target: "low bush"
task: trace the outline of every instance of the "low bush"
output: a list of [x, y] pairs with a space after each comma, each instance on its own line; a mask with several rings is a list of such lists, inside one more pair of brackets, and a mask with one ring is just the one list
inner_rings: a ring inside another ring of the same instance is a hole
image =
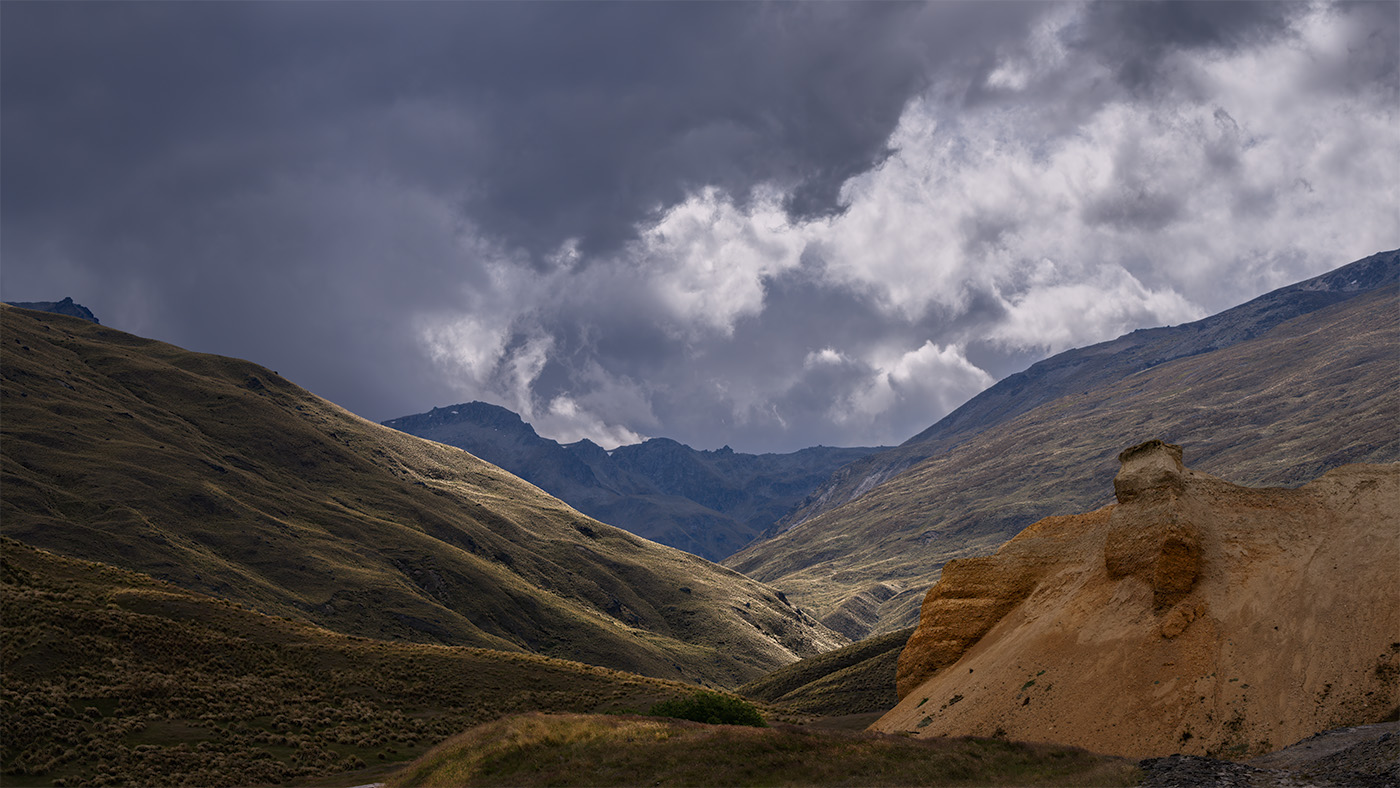
[[740, 725], [755, 727], [768, 727], [762, 716], [755, 706], [739, 698], [719, 693], [700, 690], [687, 697], [668, 700], [652, 705], [648, 715], [688, 720], [709, 724]]

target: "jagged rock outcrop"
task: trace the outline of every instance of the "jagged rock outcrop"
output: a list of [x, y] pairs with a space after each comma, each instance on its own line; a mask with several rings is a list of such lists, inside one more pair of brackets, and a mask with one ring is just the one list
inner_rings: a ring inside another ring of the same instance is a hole
[[1297, 489], [1240, 487], [1183, 466], [1180, 446], [1150, 440], [1123, 452], [1114, 485], [1117, 502], [1087, 514], [1041, 519], [991, 556], [950, 562], [924, 600], [919, 624], [898, 660], [897, 689], [901, 702], [874, 727], [920, 735], [1004, 735], [1014, 739], [1049, 740], [1136, 758], [1177, 753], [1238, 757], [1266, 752], [1323, 730], [1378, 721], [1394, 714], [1400, 699], [1400, 465], [1347, 464]]
[[97, 324], [101, 323], [90, 310], [82, 305], [75, 303], [71, 297], [66, 297], [59, 302], [6, 302], [13, 306], [25, 309], [54, 313], [82, 319]]

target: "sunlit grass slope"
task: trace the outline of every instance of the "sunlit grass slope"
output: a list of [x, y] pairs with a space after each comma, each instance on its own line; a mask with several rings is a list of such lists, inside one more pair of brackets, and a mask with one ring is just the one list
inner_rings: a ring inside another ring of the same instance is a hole
[[508, 713], [530, 710], [590, 712], [646, 708], [655, 701], [687, 695], [690, 686], [546, 657], [481, 649], [378, 641], [338, 634], [312, 625], [266, 616], [226, 601], [196, 594], [133, 572], [58, 556], [6, 539], [0, 546], [0, 603], [6, 631], [0, 651], [0, 766], [3, 785], [239, 785], [272, 784], [355, 771], [342, 784], [364, 783], [384, 768], [417, 756], [454, 733]]
[[642, 673], [733, 686], [797, 658], [842, 644], [843, 640], [796, 610], [772, 589], [696, 557], [640, 539], [586, 517], [530, 485], [460, 450], [420, 439], [366, 421], [249, 362], [189, 351], [63, 316], [4, 307], [0, 353], [0, 479], [3, 534], [58, 552], [140, 571], [187, 588], [363, 637], [526, 651]]
[[1109, 500], [1117, 451], [1152, 437], [1191, 447], [1194, 468], [1253, 486], [1296, 486], [1344, 463], [1400, 460], [1400, 387], [1400, 321], [1396, 306], [1400, 290], [1390, 284], [1279, 324], [1267, 332], [1228, 347], [1163, 363], [1118, 381], [1061, 396], [946, 449], [864, 495], [726, 559], [726, 565], [784, 589], [794, 601], [858, 638], [863, 632], [836, 621], [872, 589], [899, 588], [900, 594], [882, 593], [877, 604], [863, 604], [865, 625], [876, 634], [915, 624], [921, 600], [948, 559], [988, 554], [1040, 517], [1094, 510]]
[[823, 732], [791, 726], [760, 728], [629, 717], [531, 714], [511, 717], [472, 729], [434, 749], [391, 780], [390, 786], [627, 786], [650, 785], [713, 786], [1008, 786], [1127, 786], [1139, 775], [1133, 762], [1103, 757], [1070, 748], [982, 739], [917, 740], [880, 734]]

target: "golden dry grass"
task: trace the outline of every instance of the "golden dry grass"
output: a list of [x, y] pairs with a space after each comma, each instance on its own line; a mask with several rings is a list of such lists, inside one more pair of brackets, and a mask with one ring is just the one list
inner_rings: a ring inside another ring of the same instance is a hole
[[982, 739], [923, 741], [877, 734], [818, 731], [785, 725], [768, 728], [704, 724], [646, 718], [531, 714], [511, 717], [467, 731], [431, 751], [390, 780], [390, 786], [626, 786], [649, 785], [696, 786], [981, 786], [1125, 786], [1135, 783], [1139, 773], [1133, 763], [1068, 748]]

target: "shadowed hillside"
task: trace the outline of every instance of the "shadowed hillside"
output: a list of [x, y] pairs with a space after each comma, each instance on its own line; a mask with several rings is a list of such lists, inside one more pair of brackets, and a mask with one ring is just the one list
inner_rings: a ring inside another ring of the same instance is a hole
[[417, 436], [462, 448], [536, 485], [588, 515], [641, 536], [716, 561], [740, 549], [770, 527], [840, 467], [877, 449], [814, 447], [787, 454], [748, 455], [730, 450], [700, 451], [662, 437], [608, 451], [587, 440], [565, 445], [541, 437], [516, 414], [500, 406], [474, 402], [433, 409], [429, 412], [386, 421], [385, 425]]
[[111, 563], [273, 613], [366, 637], [533, 652], [659, 676], [733, 686], [793, 660], [841, 644], [842, 640], [790, 606], [771, 589], [691, 555], [660, 546], [585, 517], [534, 487], [460, 450], [422, 440], [358, 418], [250, 362], [191, 352], [67, 317], [4, 307], [0, 354], [4, 534], [67, 555]]
[[839, 717], [887, 712], [898, 700], [895, 688], [897, 658], [914, 630], [910, 628], [877, 636], [784, 666], [761, 678], [736, 689], [740, 694], [790, 711], [827, 717]]
[[763, 581], [779, 585], [794, 599], [852, 638], [913, 625], [921, 598], [946, 560], [990, 553], [1024, 527], [1044, 516], [1090, 510], [1107, 502], [1108, 481], [1116, 470], [1114, 451], [1148, 433], [1191, 447], [1197, 468], [1251, 485], [1296, 485], [1347, 462], [1382, 462], [1400, 459], [1400, 390], [1398, 288], [1389, 284], [1283, 322], [1254, 337], [1217, 350], [1162, 362], [1108, 385], [1082, 387], [961, 441], [864, 495], [727, 559], [725, 564]]

